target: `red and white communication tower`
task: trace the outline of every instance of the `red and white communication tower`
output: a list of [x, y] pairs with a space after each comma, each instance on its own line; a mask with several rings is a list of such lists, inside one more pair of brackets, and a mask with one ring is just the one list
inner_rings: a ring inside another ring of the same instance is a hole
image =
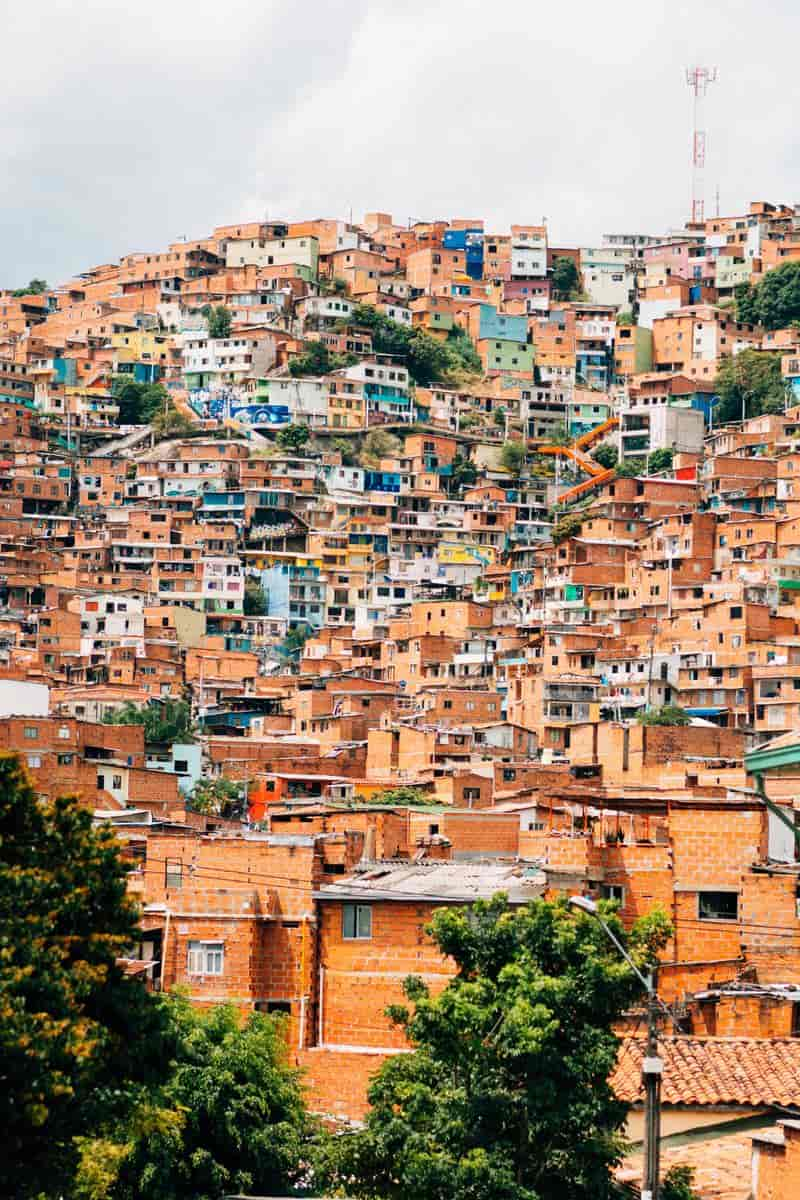
[[704, 189], [703, 176], [705, 163], [706, 135], [703, 116], [705, 95], [709, 85], [717, 80], [717, 67], [710, 68], [697, 66], [686, 70], [686, 81], [694, 91], [693, 122], [692, 191], [692, 223], [704, 222]]

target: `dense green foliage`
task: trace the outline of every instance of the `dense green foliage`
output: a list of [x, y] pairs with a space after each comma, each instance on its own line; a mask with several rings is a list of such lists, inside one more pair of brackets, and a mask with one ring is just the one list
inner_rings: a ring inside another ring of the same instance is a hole
[[553, 299], [565, 301], [578, 298], [582, 293], [582, 280], [576, 264], [572, 257], [560, 256], [555, 259], [552, 271], [552, 289]]
[[473, 486], [477, 480], [477, 469], [471, 461], [457, 453], [452, 460], [450, 474], [446, 478], [450, 494], [459, 494], [463, 489]]
[[754, 285], [746, 284], [739, 285], [735, 290], [737, 317], [739, 321], [762, 325], [771, 330], [787, 327], [800, 319], [800, 263], [792, 260], [768, 272], [759, 283]]
[[787, 397], [787, 385], [781, 373], [781, 354], [747, 349], [735, 355], [723, 358], [719, 367], [715, 386], [720, 398], [715, 414], [715, 420], [721, 423], [740, 420], [744, 417], [753, 417], [765, 413], [783, 413]]
[[554, 523], [551, 536], [554, 544], [557, 545], [566, 540], [579, 535], [582, 527], [582, 522], [583, 518], [580, 514], [572, 512], [564, 512]]
[[0, 1106], [5, 1141], [0, 1161], [0, 1195], [10, 1198], [57, 1196], [67, 1188], [79, 1149], [73, 1139], [104, 1127], [108, 1121], [124, 1118], [144, 1087], [159, 1083], [171, 1044], [164, 1015], [138, 979], [125, 976], [118, 960], [136, 940], [137, 912], [126, 891], [126, 869], [110, 829], [93, 827], [91, 814], [71, 798], [41, 802], [15, 756], [0, 755]]
[[684, 1165], [675, 1165], [666, 1172], [661, 1184], [660, 1200], [701, 1200], [693, 1186], [694, 1172], [691, 1167]]
[[188, 417], [178, 410], [172, 401], [168, 400], [164, 408], [157, 411], [151, 422], [154, 435], [158, 439], [175, 437], [179, 438], [188, 436], [199, 430]]
[[648, 461], [648, 472], [654, 474], [672, 469], [674, 455], [672, 449], [668, 448], [662, 448], [652, 452], [649, 456]]
[[647, 457], [633, 457], [625, 459], [617, 465], [616, 470], [617, 476], [622, 478], [644, 476], [647, 472]]
[[276, 440], [278, 446], [283, 450], [299, 454], [305, 449], [311, 438], [311, 434], [308, 426], [300, 424], [289, 424], [278, 432]]
[[343, 355], [332, 353], [324, 343], [318, 340], [312, 340], [305, 343], [305, 349], [303, 353], [292, 358], [289, 363], [289, 371], [293, 377], [312, 376], [317, 377], [353, 364], [359, 360], [353, 354]]
[[506, 441], [501, 448], [500, 461], [503, 468], [513, 475], [517, 476], [521, 473], [526, 457], [526, 448], [523, 442], [516, 441]]
[[439, 806], [439, 803], [434, 796], [417, 787], [405, 786], [399, 786], [394, 788], [386, 789], [373, 796], [370, 803], [382, 806], [387, 805], [405, 807], [422, 807]]
[[168, 403], [168, 395], [163, 385], [159, 383], [144, 384], [135, 382], [124, 376], [117, 376], [113, 382], [112, 393], [114, 400], [119, 406], [119, 425], [149, 424], [157, 414], [164, 411]]
[[[501, 896], [471, 907], [436, 911], [429, 929], [442, 952], [455, 960], [458, 973], [441, 993], [433, 997], [420, 977], [407, 978], [404, 991], [414, 1007], [390, 1009], [390, 1014], [404, 1029], [415, 1051], [386, 1060], [368, 1092], [371, 1104], [364, 1128], [338, 1137], [331, 1146], [330, 1174], [348, 1195], [408, 1200], [603, 1200], [613, 1194], [612, 1170], [622, 1156], [626, 1107], [614, 1095], [608, 1081], [619, 1050], [612, 1024], [639, 995], [640, 984], [595, 920], [570, 910], [565, 902], [537, 901], [513, 910]], [[604, 908], [604, 918], [645, 970], [669, 934], [667, 919], [656, 913], [635, 927], [629, 939], [612, 909]]]
[[12, 292], [12, 297], [19, 298], [29, 295], [40, 295], [44, 293], [48, 290], [48, 285], [46, 280], [39, 278], [34, 278], [29, 281], [27, 286], [17, 289]]
[[190, 704], [185, 701], [172, 699], [140, 706], [128, 700], [120, 707], [106, 714], [103, 719], [103, 723], [115, 725], [143, 725], [146, 744], [159, 744], [188, 743], [194, 740]]
[[669, 704], [658, 708], [645, 710], [639, 714], [638, 719], [639, 723], [649, 726], [685, 726], [689, 724], [690, 720], [689, 714], [680, 706]]
[[193, 811], [201, 814], [218, 816], [228, 819], [240, 819], [245, 816], [244, 785], [239, 781], [221, 777], [202, 777], [194, 786], [189, 797], [188, 807]]
[[616, 317], [616, 324], [618, 327], [623, 326], [631, 326], [636, 323], [633, 312], [630, 310], [619, 311]]
[[370, 469], [377, 469], [381, 459], [400, 455], [403, 451], [403, 444], [400, 439], [387, 430], [377, 428], [369, 431], [364, 439], [358, 460], [361, 466]]
[[168, 1018], [177, 1047], [166, 1083], [154, 1091], [130, 1121], [119, 1126], [112, 1137], [86, 1145], [81, 1183], [83, 1187], [97, 1158], [105, 1165], [106, 1189], [94, 1192], [93, 1199], [126, 1200], [218, 1200], [227, 1193], [288, 1194], [307, 1156], [313, 1128], [305, 1109], [297, 1073], [288, 1066], [280, 1018], [253, 1012], [243, 1024], [233, 1004], [197, 1010], [182, 996], [163, 997], [159, 1005]]
[[600, 465], [607, 469], [616, 467], [618, 460], [618, 452], [616, 447], [610, 443], [607, 442], [596, 447], [593, 451], [591, 457]]
[[262, 616], [268, 613], [268, 603], [266, 594], [259, 580], [253, 576], [247, 576], [245, 580], [244, 591], [243, 611], [245, 616]]
[[392, 320], [374, 306], [359, 303], [353, 310], [347, 323], [368, 329], [371, 334], [374, 353], [392, 355], [402, 359], [407, 367], [411, 381], [420, 386], [446, 382], [452, 374], [480, 371], [480, 361], [469, 337], [461, 330], [451, 330], [446, 341], [441, 341], [420, 328], [409, 329]]
[[224, 339], [230, 336], [232, 325], [231, 311], [224, 305], [211, 306], [206, 304], [201, 310], [207, 322], [208, 330], [208, 336], [213, 339]]

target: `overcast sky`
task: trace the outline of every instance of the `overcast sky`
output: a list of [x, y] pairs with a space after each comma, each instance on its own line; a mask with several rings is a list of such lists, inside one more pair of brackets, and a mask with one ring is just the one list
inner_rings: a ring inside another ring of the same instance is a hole
[[49, 0], [43, 5], [0, 0], [4, 68], [0, 112], [0, 286], [18, 286], [36, 274], [53, 282], [135, 250], [157, 250], [181, 236], [203, 237], [217, 224], [250, 218], [360, 217], [367, 210], [391, 211], [396, 220], [483, 216], [495, 231], [547, 217], [553, 244], [591, 244], [610, 231], [660, 232], [686, 220], [690, 195], [691, 96], [683, 72], [692, 61], [720, 67], [707, 99], [707, 213], [719, 184], [722, 212], [741, 211], [751, 198], [800, 201], [796, 66], [800, 12], [793, 0], [623, 0], [546, 3], [539, 0], [261, 0], [167, 0], [133, 9], [121, 0]]

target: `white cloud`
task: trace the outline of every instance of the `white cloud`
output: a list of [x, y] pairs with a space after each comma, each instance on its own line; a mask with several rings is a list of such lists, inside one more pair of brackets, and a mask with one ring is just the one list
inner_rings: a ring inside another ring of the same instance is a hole
[[[554, 242], [589, 244], [607, 230], [659, 231], [683, 222], [688, 212], [691, 99], [683, 69], [695, 60], [719, 65], [721, 76], [708, 95], [707, 205], [719, 182], [723, 212], [743, 208], [752, 197], [793, 201], [799, 154], [792, 99], [798, 12], [784, 0], [765, 8], [751, 0], [595, 4], [585, 0], [554, 6], [523, 0], [496, 0], [490, 7], [473, 0], [311, 0], [305, 4], [167, 0], [157, 9], [133, 10], [116, 0], [84, 0], [84, 4], [58, 3], [16, 14], [4, 46], [7, 101], [0, 116], [0, 261], [4, 283], [18, 283], [37, 273], [53, 278], [140, 247], [158, 248], [181, 234], [200, 236], [217, 223], [250, 216], [356, 216], [374, 208], [393, 212], [397, 219], [482, 215], [495, 229], [547, 216]], [[768, 65], [753, 47], [768, 46]]]

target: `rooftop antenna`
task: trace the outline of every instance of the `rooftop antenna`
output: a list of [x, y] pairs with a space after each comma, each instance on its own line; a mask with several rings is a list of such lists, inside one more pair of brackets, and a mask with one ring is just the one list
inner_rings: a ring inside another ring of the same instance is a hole
[[705, 164], [706, 136], [703, 117], [705, 96], [708, 86], [717, 80], [717, 68], [695, 66], [686, 70], [686, 82], [694, 92], [693, 113], [692, 196], [692, 224], [704, 222], [704, 199], [703, 176]]

